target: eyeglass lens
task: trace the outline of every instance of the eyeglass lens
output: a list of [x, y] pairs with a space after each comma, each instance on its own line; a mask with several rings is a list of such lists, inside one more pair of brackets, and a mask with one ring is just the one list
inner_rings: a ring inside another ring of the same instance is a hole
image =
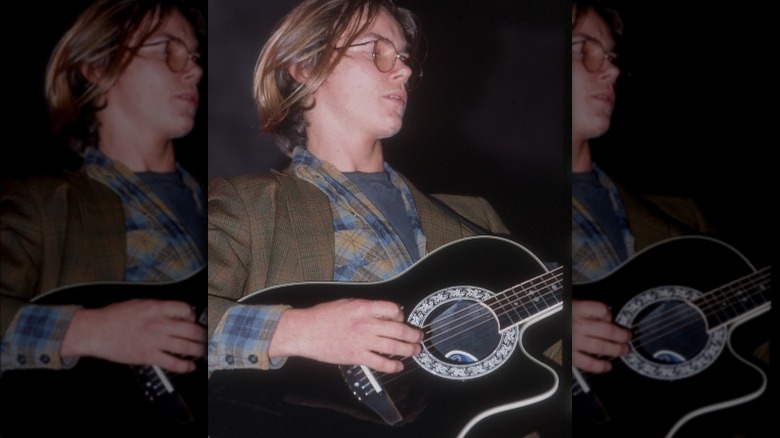
[[177, 39], [169, 39], [166, 45], [167, 63], [169, 68], [174, 72], [179, 72], [185, 69], [188, 61], [192, 58], [193, 62], [197, 62], [199, 55], [190, 53], [189, 50], [183, 42]]
[[582, 44], [583, 63], [588, 71], [593, 72], [599, 71], [603, 66], [606, 59], [610, 58], [614, 63], [615, 55], [607, 53], [603, 46], [598, 41], [591, 39], [585, 39]]
[[418, 61], [410, 57], [399, 56], [397, 50], [391, 40], [383, 38], [375, 40], [374, 49], [374, 61], [376, 66], [379, 71], [385, 73], [390, 71], [394, 66], [397, 59], [399, 59], [411, 69], [411, 74], [406, 85], [407, 91], [415, 89], [419, 84], [423, 75], [422, 69]]

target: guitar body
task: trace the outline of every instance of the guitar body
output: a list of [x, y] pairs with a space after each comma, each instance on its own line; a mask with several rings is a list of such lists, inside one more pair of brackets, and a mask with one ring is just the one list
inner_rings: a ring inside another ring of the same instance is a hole
[[[538, 318], [539, 324], [528, 324], [528, 331], [508, 330], [508, 340], [501, 336], [491, 318], [483, 326], [485, 332], [479, 332], [480, 342], [473, 343], [474, 335], [454, 339], [455, 345], [429, 344], [427, 349], [442, 357], [448, 356], [456, 366], [439, 365], [442, 374], [438, 375], [407, 358], [403, 373], [382, 376], [395, 379], [383, 386], [404, 419], [391, 426], [357, 399], [348, 386], [342, 373], [359, 371], [360, 367], [342, 367], [291, 357], [281, 369], [269, 371], [249, 370], [215, 371], [209, 381], [209, 434], [212, 438], [239, 437], [363, 436], [370, 437], [453, 437], [473, 418], [488, 409], [544, 393], [555, 387], [557, 376], [535, 362], [523, 348], [522, 337], [532, 338], [536, 327], [555, 339], [561, 339], [565, 325], [561, 318]], [[377, 283], [302, 283], [268, 289], [245, 298], [241, 302], [252, 304], [284, 303], [297, 307], [307, 307], [326, 301], [344, 298], [360, 298], [388, 300], [401, 304], [409, 320], [414, 320], [414, 309], [433, 295], [438, 299], [437, 291], [460, 289], [465, 286], [492, 291], [501, 291], [518, 283], [518, 279], [527, 279], [546, 272], [544, 266], [526, 249], [505, 239], [480, 237], [462, 240], [438, 249], [394, 279]], [[477, 422], [472, 436], [505, 436], [509, 430], [513, 436], [532, 425], [514, 409]], [[466, 377], [458, 374], [459, 360], [478, 359], [486, 369], [491, 367], [486, 359], [496, 350], [510, 350], [511, 354], [498, 360], [503, 362], [485, 375]], [[450, 296], [431, 316], [455, 312], [472, 298]], [[542, 351], [545, 346], [532, 346]]]
[[[2, 437], [35, 436], [71, 431], [78, 436], [155, 436], [178, 437], [203, 436], [206, 429], [206, 397], [207, 365], [203, 358], [196, 361], [197, 367], [194, 372], [180, 375], [155, 371], [153, 367], [138, 367], [115, 363], [93, 358], [81, 358], [74, 368], [67, 370], [16, 370], [4, 372], [0, 382], [3, 401]], [[183, 301], [193, 305], [201, 318], [199, 322], [205, 325], [206, 293], [206, 269], [204, 268], [185, 279], [168, 283], [100, 282], [69, 286], [49, 292], [36, 298], [33, 304], [79, 304], [90, 309], [128, 300], [144, 298]], [[173, 386], [174, 392], [167, 392], [162, 379]], [[38, 417], [37, 422], [29, 423], [27, 419]], [[162, 378], [157, 372], [164, 373]]]
[[[765, 370], [747, 360], [751, 353], [740, 351], [734, 340], [752, 324], [765, 325], [770, 305], [768, 294], [768, 277], [763, 277], [767, 290], [757, 287], [751, 304], [740, 317], [724, 308], [723, 313], [735, 318], [732, 322], [710, 330], [714, 305], [705, 293], [744, 277], [754, 275], [756, 271], [746, 258], [729, 246], [711, 238], [687, 237], [665, 241], [638, 254], [608, 276], [594, 282], [572, 285], [575, 299], [592, 299], [608, 303], [617, 324], [632, 328], [632, 350], [612, 362], [614, 368], [609, 373], [584, 377], [587, 383], [601, 403], [609, 419], [599, 424], [577, 407], [584, 396], [575, 393], [573, 422], [575, 435], [620, 437], [709, 436], [733, 436], [734, 432], [727, 432], [734, 423], [718, 422], [732, 414], [728, 408], [744, 404], [764, 393], [767, 381]], [[724, 291], [735, 295], [738, 291]]]

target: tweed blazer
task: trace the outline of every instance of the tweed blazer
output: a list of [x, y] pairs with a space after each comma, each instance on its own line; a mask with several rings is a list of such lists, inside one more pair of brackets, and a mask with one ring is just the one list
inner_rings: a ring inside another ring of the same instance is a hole
[[635, 253], [655, 243], [674, 237], [691, 234], [715, 234], [715, 229], [707, 220], [703, 213], [695, 202], [688, 198], [658, 195], [649, 195], [643, 200], [617, 184], [618, 189], [625, 206], [628, 223], [635, 240]]
[[[306, 281], [331, 281], [333, 277], [335, 241], [330, 203], [325, 194], [317, 187], [292, 175], [289, 171], [267, 175], [252, 175], [230, 178], [217, 178], [210, 181], [208, 199], [209, 227], [208, 231], [209, 249], [208, 277], [209, 289], [209, 337], [227, 309], [242, 297], [271, 286]], [[411, 191], [427, 242], [426, 250], [430, 251], [446, 243], [475, 234], [405, 180]], [[476, 224], [497, 235], [508, 235], [509, 231], [486, 200], [482, 198], [451, 195], [437, 196], [457, 212]]]
[[[646, 247], [673, 237], [695, 234], [714, 234], [715, 230], [708, 221], [696, 203], [690, 198], [672, 196], [635, 194], [616, 182], [612, 181], [616, 187], [624, 208], [632, 239], [626, 241], [629, 258]], [[572, 256], [575, 261], [571, 279], [576, 283], [587, 281], [594, 272], [605, 273], [622, 263], [617, 253], [609, 243], [603, 243], [606, 237], [600, 242], [578, 239], [577, 233], [583, 232], [573, 219], [572, 230], [575, 235], [572, 243]], [[572, 214], [578, 213], [587, 219], [597, 231], [604, 235], [604, 233], [583, 205], [577, 199], [572, 198]]]
[[121, 281], [124, 277], [126, 250], [123, 207], [119, 198], [106, 186], [89, 178], [84, 172], [79, 171], [56, 177], [30, 178], [26, 180], [5, 180], [0, 187], [0, 292], [2, 299], [2, 327], [3, 333], [19, 309], [37, 295], [65, 285], [101, 281]]

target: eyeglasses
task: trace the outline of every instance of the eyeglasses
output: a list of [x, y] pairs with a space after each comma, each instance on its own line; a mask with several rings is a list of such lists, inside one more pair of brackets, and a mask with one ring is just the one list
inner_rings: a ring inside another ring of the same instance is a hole
[[177, 73], [183, 71], [186, 67], [189, 60], [197, 63], [202, 56], [196, 52], [191, 52], [184, 42], [177, 38], [171, 38], [169, 39], [143, 45], [140, 47], [150, 47], [165, 44], [165, 50], [164, 54], [167, 65], [170, 70]]
[[374, 44], [371, 54], [377, 69], [382, 73], [386, 73], [392, 70], [395, 65], [396, 60], [400, 59], [403, 63], [411, 69], [411, 74], [407, 80], [406, 85], [406, 91], [408, 92], [417, 88], [422, 80], [423, 74], [422, 68], [419, 61], [411, 57], [404, 56], [399, 54], [393, 42], [385, 38], [379, 38], [375, 40], [351, 45], [347, 47], [357, 47], [370, 44]]
[[572, 47], [578, 44], [582, 44], [581, 50], [578, 54], [584, 66], [590, 72], [599, 72], [603, 67], [604, 63], [607, 59], [614, 65], [618, 57], [616, 53], [612, 52], [608, 52], [598, 40], [592, 38], [588, 38], [580, 41], [572, 42]]

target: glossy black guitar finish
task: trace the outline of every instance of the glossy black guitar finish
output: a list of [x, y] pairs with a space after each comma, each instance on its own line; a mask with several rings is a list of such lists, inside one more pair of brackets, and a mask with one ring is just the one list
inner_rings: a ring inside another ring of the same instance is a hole
[[638, 437], [691, 436], [729, 436], [726, 428], [718, 426], [718, 420], [727, 418], [728, 410], [757, 398], [764, 392], [768, 380], [764, 368], [746, 359], [751, 353], [738, 351], [741, 331], [767, 317], [771, 306], [770, 267], [756, 270], [747, 259], [733, 248], [717, 240], [701, 237], [683, 237], [662, 242], [641, 252], [602, 280], [572, 286], [575, 299], [592, 299], [608, 303], [617, 323], [632, 331], [630, 352], [612, 362], [613, 370], [607, 374], [583, 376], [585, 386], [590, 386], [591, 392], [585, 393], [581, 385], [574, 387], [574, 434], [583, 436]]
[[[44, 370], [6, 371], [0, 380], [3, 402], [2, 437], [31, 436], [52, 432], [81, 436], [156, 436], [177, 437], [206, 436], [206, 396], [207, 367], [204, 357], [196, 361], [197, 367], [194, 372], [181, 375], [172, 374], [154, 366], [129, 366], [92, 358], [81, 358], [74, 368], [60, 371]], [[206, 267], [178, 282], [162, 283], [99, 282], [69, 286], [49, 292], [36, 298], [33, 304], [78, 304], [88, 308], [96, 308], [123, 301], [142, 298], [183, 301], [192, 305], [199, 316], [199, 323], [205, 327], [207, 298]], [[40, 419], [33, 423], [15, 420], [35, 415]]]
[[[556, 388], [558, 374], [534, 361], [524, 350], [523, 337], [533, 338], [537, 321], [556, 322], [543, 328], [561, 337], [566, 326], [561, 319], [547, 318], [561, 309], [563, 299], [562, 268], [548, 272], [542, 263], [523, 247], [507, 240], [493, 237], [476, 237], [458, 241], [434, 251], [396, 278], [381, 283], [303, 283], [271, 288], [245, 298], [242, 302], [252, 304], [284, 303], [297, 307], [307, 307], [321, 302], [344, 298], [383, 299], [401, 303], [410, 325], [425, 327], [424, 353], [405, 360], [405, 370], [397, 375], [384, 375], [356, 366], [335, 366], [293, 357], [279, 370], [267, 371], [250, 370], [213, 372], [209, 382], [209, 434], [212, 438], [243, 437], [361, 436], [370, 437], [456, 437], [472, 419], [475, 425], [468, 436], [514, 436], [535, 427], [518, 408], [546, 399]], [[485, 419], [474, 419], [482, 413]]]

